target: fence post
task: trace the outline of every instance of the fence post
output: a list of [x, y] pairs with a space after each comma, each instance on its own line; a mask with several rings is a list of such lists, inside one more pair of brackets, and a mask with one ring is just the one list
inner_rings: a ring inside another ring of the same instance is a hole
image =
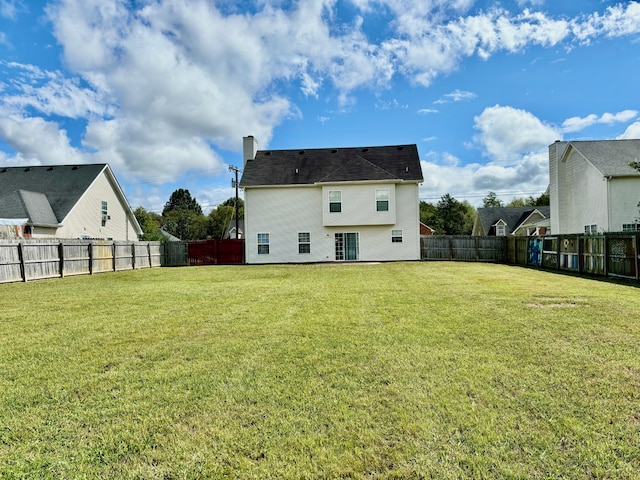
[[609, 262], [608, 241], [608, 237], [605, 232], [604, 237], [603, 243], [604, 263], [604, 273], [605, 277], [609, 277]]
[[61, 241], [58, 246], [59, 254], [59, 262], [60, 278], [64, 278], [64, 243], [65, 242]]
[[136, 266], [136, 258], [135, 243], [133, 243], [131, 244], [132, 262], [132, 269], [135, 270]]
[[93, 275], [93, 243], [94, 242], [90, 241], [88, 247], [89, 267], [89, 275]]
[[583, 268], [583, 264], [584, 258], [583, 260], [584, 247], [581, 236], [580, 234], [576, 235], [576, 240], [578, 248], [577, 250], [578, 252], [578, 273], [582, 273], [584, 269]]
[[18, 242], [18, 256], [19, 258], [21, 275], [23, 282], [27, 282], [27, 278], [25, 264], [23, 248], [23, 246], [22, 242]]
[[640, 247], [639, 237], [637, 233], [634, 234], [635, 246], [635, 264], [636, 280], [639, 281], [640, 279], [640, 273], [638, 269], [640, 265], [640, 261], [639, 263], [640, 256], [638, 248]]
[[153, 267], [152, 266], [152, 262], [151, 251], [150, 242], [147, 242], [147, 251], [149, 264], [149, 268]]

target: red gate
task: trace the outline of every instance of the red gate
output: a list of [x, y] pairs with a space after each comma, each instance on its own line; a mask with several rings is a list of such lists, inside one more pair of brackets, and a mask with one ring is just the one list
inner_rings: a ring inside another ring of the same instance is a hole
[[244, 264], [244, 239], [215, 239], [213, 240], [188, 242], [188, 249], [189, 265], [235, 264]]

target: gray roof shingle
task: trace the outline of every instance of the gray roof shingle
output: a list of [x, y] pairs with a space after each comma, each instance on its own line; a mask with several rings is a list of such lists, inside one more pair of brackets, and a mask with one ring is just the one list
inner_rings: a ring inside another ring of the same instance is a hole
[[299, 185], [312, 185], [318, 183], [351, 182], [358, 181], [401, 181], [422, 182], [423, 178], [416, 144], [406, 145], [370, 147], [331, 148], [296, 150], [262, 150], [257, 152], [255, 159], [247, 161], [240, 184], [240, 187]]
[[506, 221], [507, 226], [507, 234], [513, 233], [519, 225], [536, 210], [537, 210], [548, 219], [550, 216], [550, 206], [528, 206], [526, 207], [502, 207], [478, 208], [477, 211], [478, 218], [486, 235], [495, 235], [495, 224], [500, 220]]
[[[579, 152], [600, 171], [603, 176], [639, 176], [640, 172], [629, 166], [629, 163], [633, 161], [640, 161], [640, 140], [636, 139], [625, 139], [621, 140], [576, 141], [567, 142], [567, 147], [571, 147]], [[567, 150], [562, 154], [566, 155]]]
[[0, 211], [4, 217], [11, 218], [29, 218], [31, 225], [46, 226], [58, 226], [59, 223], [45, 194], [24, 190], [18, 190], [0, 198]]
[[[23, 204], [24, 211], [33, 213], [37, 218], [29, 217], [33, 223], [37, 219], [45, 224], [55, 220], [54, 224], [63, 221], [95, 179], [105, 168], [107, 164], [84, 164], [76, 165], [37, 166], [27, 167], [0, 167], [0, 197], [4, 198], [6, 202], [0, 204], [0, 217], [8, 215], [1, 210], [3, 206], [9, 210], [19, 208], [16, 203], [19, 199]], [[50, 205], [50, 209], [46, 207], [45, 202]]]

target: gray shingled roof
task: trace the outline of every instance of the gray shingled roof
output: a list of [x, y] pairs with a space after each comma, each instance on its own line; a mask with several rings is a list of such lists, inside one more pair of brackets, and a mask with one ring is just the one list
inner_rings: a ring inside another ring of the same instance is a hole
[[[31, 222], [35, 224], [35, 218], [47, 225], [50, 220], [55, 220], [55, 224], [63, 220], [96, 178], [105, 168], [107, 164], [85, 164], [78, 165], [37, 166], [27, 167], [0, 167], [0, 197], [6, 198], [4, 205], [8, 208], [18, 208], [15, 203], [18, 199], [24, 204], [23, 209], [31, 210], [37, 218], [29, 217]], [[50, 206], [50, 212], [43, 201], [42, 195], [46, 197], [47, 202]], [[2, 209], [0, 203], [0, 216], [8, 216]]]
[[46, 196], [41, 193], [24, 190], [18, 190], [0, 198], [0, 211], [4, 217], [11, 218], [28, 218], [32, 225], [43, 226], [58, 226], [59, 222]]
[[528, 206], [526, 207], [502, 207], [478, 208], [477, 211], [478, 218], [487, 236], [495, 235], [495, 224], [500, 220], [506, 221], [507, 227], [507, 234], [513, 233], [536, 209], [548, 219], [550, 216], [550, 206]]
[[241, 187], [290, 185], [307, 185], [319, 183], [366, 181], [406, 181], [421, 182], [423, 178], [416, 144], [408, 145], [347, 148], [333, 148], [294, 150], [262, 150], [257, 152], [255, 159], [247, 161], [240, 184]]
[[[579, 152], [602, 173], [603, 176], [640, 176], [640, 172], [629, 166], [629, 163], [633, 161], [640, 161], [640, 140], [634, 139], [626, 140], [610, 140], [588, 141], [569, 141], [567, 147], [573, 148]], [[566, 155], [567, 150], [563, 153]]]

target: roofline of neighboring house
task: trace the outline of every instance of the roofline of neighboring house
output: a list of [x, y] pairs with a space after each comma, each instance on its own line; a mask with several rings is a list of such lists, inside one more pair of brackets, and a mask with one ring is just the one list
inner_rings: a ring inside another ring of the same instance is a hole
[[[565, 161], [568, 156], [569, 150], [576, 150], [583, 159], [606, 179], [619, 178], [635, 178], [640, 176], [640, 171], [636, 174], [629, 173], [604, 175], [601, 169], [591, 162], [589, 158], [585, 156], [575, 143], [579, 143], [582, 141], [566, 141], [566, 147], [559, 160], [561, 162]], [[613, 140], [601, 140], [604, 141], [615, 141]]]

